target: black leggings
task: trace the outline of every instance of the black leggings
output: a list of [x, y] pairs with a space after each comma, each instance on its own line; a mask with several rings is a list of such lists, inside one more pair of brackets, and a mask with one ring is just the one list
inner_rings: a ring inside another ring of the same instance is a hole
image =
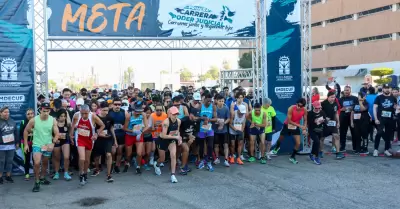
[[375, 137], [375, 141], [374, 148], [376, 150], [378, 150], [380, 142], [381, 137], [384, 139], [385, 143], [385, 151], [390, 149], [391, 147], [391, 140], [393, 139], [394, 135], [394, 121], [390, 120], [380, 120], [380, 124], [377, 127], [377, 133]]
[[[31, 167], [30, 161], [31, 161], [32, 152], [31, 151], [24, 154], [25, 155], [25, 159], [24, 166], [25, 175], [29, 174], [29, 171]], [[29, 150], [32, 150], [32, 147], [30, 147]]]
[[341, 112], [339, 119], [340, 119], [340, 129], [339, 127], [340, 135], [340, 151], [342, 151], [346, 149], [347, 133], [347, 132], [350, 127], [350, 133], [351, 131], [353, 149], [355, 149], [355, 145], [354, 134], [353, 128], [351, 128], [350, 116], [352, 115]]
[[[199, 154], [200, 158], [205, 158], [203, 159], [208, 160], [212, 160], [213, 158], [213, 150], [214, 136], [209, 136], [204, 139], [196, 139], [196, 143], [199, 147]], [[204, 141], [205, 139], [205, 141], [207, 145], [207, 156], [205, 156], [203, 157], [204, 153]]]
[[368, 139], [369, 131], [365, 128], [369, 126], [369, 119], [365, 119], [361, 118], [360, 120], [355, 120], [354, 123], [354, 135], [353, 137], [355, 142], [355, 146], [354, 148], [358, 153], [362, 151], [367, 151], [368, 147]]
[[322, 137], [322, 133], [317, 133], [313, 131], [310, 131], [310, 137], [313, 141], [311, 154], [315, 155], [317, 157], [319, 156], [320, 146], [320, 142], [321, 144], [320, 140]]

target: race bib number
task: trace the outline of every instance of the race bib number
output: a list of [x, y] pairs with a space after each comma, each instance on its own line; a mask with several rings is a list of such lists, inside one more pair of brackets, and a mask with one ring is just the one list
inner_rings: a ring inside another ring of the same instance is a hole
[[41, 151], [47, 151], [48, 150], [48, 146], [46, 145], [45, 145], [41, 147]]
[[103, 130], [102, 133], [104, 135], [108, 135], [108, 130]]
[[121, 130], [123, 128], [122, 124], [114, 124], [114, 129], [117, 130]]
[[336, 121], [331, 120], [329, 121], [328, 122], [327, 126], [331, 127], [335, 127], [336, 125]]
[[142, 125], [136, 125], [133, 127], [133, 131], [141, 131]]
[[14, 135], [12, 134], [8, 134], [10, 135], [6, 135], [1, 138], [3, 138], [3, 142], [5, 143], [9, 143], [14, 141]]
[[354, 117], [355, 120], [359, 120], [361, 117], [361, 113], [354, 113], [353, 117]]
[[211, 130], [211, 124], [206, 124], [208, 125], [202, 125], [202, 129], [205, 130]]
[[234, 128], [240, 130], [242, 130], [242, 124], [234, 124]]
[[59, 135], [59, 139], [61, 139], [65, 140], [66, 138], [66, 133], [60, 133]]
[[297, 128], [297, 126], [290, 124], [288, 124], [288, 129], [292, 130], [296, 130]]
[[320, 117], [316, 119], [315, 120], [316, 125], [320, 125], [324, 120], [323, 117]]
[[78, 128], [78, 135], [85, 137], [89, 137], [90, 135], [90, 131], [88, 130]]
[[382, 112], [381, 116], [387, 118], [391, 118], [391, 116], [392, 112], [388, 111], [382, 111]]

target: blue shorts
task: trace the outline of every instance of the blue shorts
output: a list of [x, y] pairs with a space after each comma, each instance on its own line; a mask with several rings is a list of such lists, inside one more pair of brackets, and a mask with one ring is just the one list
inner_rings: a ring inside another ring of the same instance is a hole
[[41, 153], [44, 157], [50, 157], [52, 154], [52, 152], [44, 151], [41, 150], [41, 147], [33, 146], [32, 149], [33, 154], [37, 153]]
[[211, 130], [207, 132], [200, 132], [198, 133], [198, 137], [201, 139], [203, 139], [207, 137], [213, 137], [214, 136], [214, 132], [215, 131]]
[[68, 144], [70, 144], [70, 140], [68, 139], [64, 140], [60, 140], [60, 142], [58, 145], [56, 142], [55, 147], [60, 147], [66, 144], [70, 145]]
[[265, 136], [265, 140], [270, 142], [271, 140], [272, 142], [272, 137], [274, 133], [272, 132], [270, 133], [266, 133]]
[[257, 135], [264, 134], [264, 128], [259, 128], [259, 129], [255, 127], [254, 127], [250, 129], [250, 135]]

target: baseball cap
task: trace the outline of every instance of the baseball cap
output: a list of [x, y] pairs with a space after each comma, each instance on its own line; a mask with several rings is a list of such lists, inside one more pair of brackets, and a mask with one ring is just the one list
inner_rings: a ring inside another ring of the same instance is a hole
[[247, 111], [247, 109], [245, 105], [240, 105], [239, 104], [238, 109], [240, 112], [240, 113], [245, 114]]
[[384, 88], [390, 88], [389, 84], [385, 84], [381, 87]]
[[321, 104], [320, 101], [314, 101], [312, 104], [313, 107], [316, 108], [321, 108]]
[[197, 92], [193, 94], [193, 100], [198, 101], [202, 100], [201, 99], [201, 97], [200, 93]]
[[143, 106], [142, 108], [143, 103], [141, 102], [137, 102], [134, 104], [134, 108], [133, 108], [135, 112], [143, 112]]
[[51, 107], [50, 108], [50, 103], [46, 102], [42, 102], [44, 103], [41, 103], [41, 108], [50, 109]]
[[76, 102], [76, 105], [84, 105], [84, 101], [83, 98], [78, 98]]
[[177, 96], [179, 96], [179, 92], [173, 92], [171, 99], [172, 97], [172, 99]]
[[172, 106], [169, 110], [169, 112], [173, 115], [180, 113], [179, 112], [178, 108], [174, 106]]

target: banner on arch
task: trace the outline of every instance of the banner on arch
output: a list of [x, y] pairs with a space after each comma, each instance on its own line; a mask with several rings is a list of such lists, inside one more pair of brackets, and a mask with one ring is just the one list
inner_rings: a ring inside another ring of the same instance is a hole
[[255, 20], [255, 16], [256, 10], [254, 1], [232, 0], [204, 0], [200, 1], [188, 0], [103, 0], [96, 1], [90, 0], [48, 0], [48, 5], [47, 12], [50, 19], [48, 27], [49, 36], [101, 36], [124, 37], [137, 37], [141, 38], [168, 37], [174, 38], [183, 37], [218, 37], [222, 38], [243, 36], [254, 37], [254, 32], [249, 30]]

